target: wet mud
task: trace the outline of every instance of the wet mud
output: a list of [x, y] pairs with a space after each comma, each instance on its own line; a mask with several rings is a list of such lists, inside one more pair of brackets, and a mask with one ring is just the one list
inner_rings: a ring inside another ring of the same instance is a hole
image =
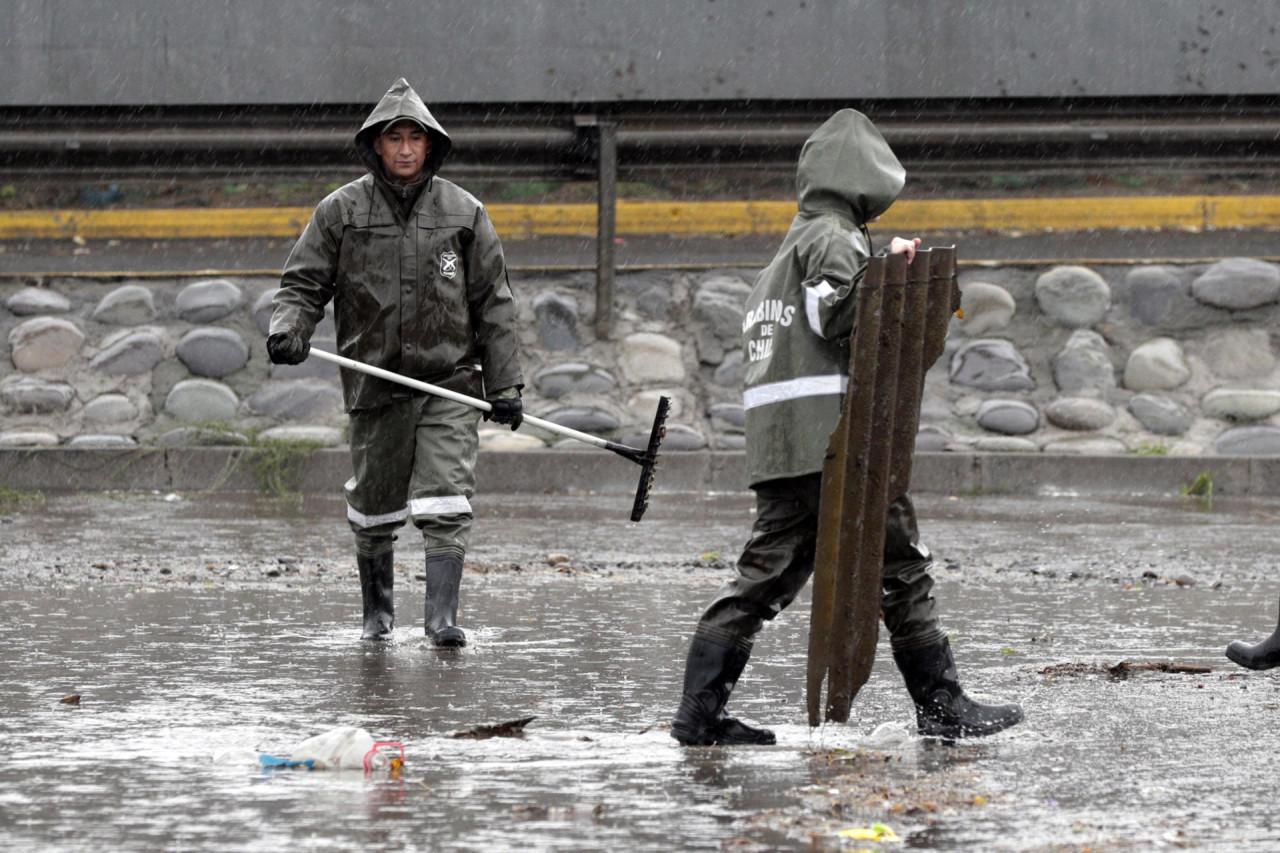
[[[668, 735], [690, 630], [748, 534], [749, 495], [659, 495], [642, 523], [627, 523], [628, 499], [587, 495], [480, 497], [460, 616], [472, 642], [464, 650], [436, 651], [423, 637], [421, 563], [416, 533], [402, 530], [397, 547], [397, 628], [390, 644], [360, 643], [358, 589], [341, 500], [325, 497], [262, 499], [248, 495], [95, 494], [46, 497], [0, 508], [0, 850], [248, 850], [253, 849], [560, 850], [1272, 850], [1280, 838], [1280, 821], [1266, 805], [1280, 719], [1280, 675], [1243, 671], [1221, 656], [1229, 639], [1259, 640], [1276, 627], [1280, 502], [1163, 500], [919, 496], [922, 535], [938, 559], [936, 596], [966, 687], [975, 695], [1023, 702], [1027, 722], [990, 739], [948, 745], [915, 737], [910, 704], [883, 640], [872, 678], [856, 700], [850, 724], [807, 728], [802, 695], [808, 596], [766, 627], [729, 708], [778, 732], [777, 747], [681, 749]], [[263, 771], [251, 759], [342, 724], [405, 743], [408, 763], [398, 777], [351, 772]], [[515, 736], [454, 737], [461, 732], [531, 717]], [[857, 839], [878, 823], [901, 841]]]

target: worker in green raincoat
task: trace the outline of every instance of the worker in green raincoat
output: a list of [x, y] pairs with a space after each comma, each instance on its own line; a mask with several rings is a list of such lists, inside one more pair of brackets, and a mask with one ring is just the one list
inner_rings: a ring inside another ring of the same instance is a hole
[[[516, 429], [523, 418], [515, 307], [500, 242], [482, 204], [470, 194], [435, 174], [451, 149], [451, 139], [403, 77], [388, 90], [355, 136], [355, 146], [369, 173], [322, 199], [287, 261], [275, 299], [266, 349], [273, 363], [296, 364], [308, 357], [310, 339], [329, 301], [333, 300], [338, 352], [347, 358], [487, 400], [494, 408], [483, 416]], [[344, 368], [342, 380], [354, 476], [346, 483], [347, 517], [355, 536], [364, 614], [363, 640], [388, 640], [393, 629], [393, 532], [410, 520], [423, 533], [426, 568], [425, 631], [437, 646], [464, 646], [466, 634], [455, 624], [463, 565], [471, 524], [480, 413], [474, 408]]]
[[[905, 171], [884, 139], [865, 115], [845, 108], [826, 121], [804, 144], [798, 166], [799, 211], [774, 259], [757, 278], [746, 303], [743, 325], [743, 364], [748, 483], [756, 491], [757, 513], [750, 539], [737, 562], [737, 574], [721, 588], [698, 622], [688, 653], [681, 701], [671, 731], [685, 745], [775, 743], [774, 733], [728, 717], [724, 706], [745, 666], [757, 631], [792, 602], [813, 573], [824, 457], [831, 434], [840, 417], [848, 380], [849, 340], [857, 318], [855, 292], [873, 248], [865, 225], [887, 210], [904, 186]], [[882, 612], [895, 658], [917, 711], [920, 732], [949, 738], [990, 734], [1018, 723], [1023, 717], [1018, 705], [983, 705], [967, 697], [959, 684], [950, 645], [934, 613], [930, 552], [920, 541], [913, 504], [905, 495], [889, 507], [884, 554]], [[888, 251], [913, 256], [919, 239], [893, 238]]]

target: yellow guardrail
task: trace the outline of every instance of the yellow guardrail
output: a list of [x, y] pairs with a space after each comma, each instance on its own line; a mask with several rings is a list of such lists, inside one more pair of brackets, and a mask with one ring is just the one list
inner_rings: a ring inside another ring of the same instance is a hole
[[[1036, 232], [1123, 229], [1234, 229], [1280, 228], [1280, 196], [1162, 196], [1023, 199], [902, 200], [877, 221], [877, 230], [905, 233], [964, 230]], [[142, 210], [52, 210], [0, 211], [0, 239], [167, 239], [174, 238], [296, 237], [312, 215], [310, 207]], [[618, 202], [616, 215], [617, 235], [734, 236], [785, 233], [796, 212], [795, 202]], [[592, 204], [488, 205], [494, 225], [505, 240], [540, 236], [595, 236], [597, 208]]]

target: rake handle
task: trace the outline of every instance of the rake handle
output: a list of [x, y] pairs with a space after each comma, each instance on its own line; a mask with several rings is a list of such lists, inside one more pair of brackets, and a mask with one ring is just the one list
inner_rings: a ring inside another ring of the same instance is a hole
[[[348, 358], [311, 347], [310, 354], [343, 367], [361, 372], [469, 406], [484, 412], [491, 412], [492, 406], [486, 401], [376, 367]], [[524, 415], [524, 422], [553, 433], [616, 452], [621, 446], [602, 438], [529, 415]]]

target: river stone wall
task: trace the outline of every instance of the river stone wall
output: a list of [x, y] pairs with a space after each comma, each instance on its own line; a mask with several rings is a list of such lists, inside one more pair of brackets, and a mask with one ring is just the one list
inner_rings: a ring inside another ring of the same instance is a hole
[[[994, 452], [1280, 456], [1280, 372], [1277, 368], [1280, 268], [1254, 259], [1234, 258], [1211, 264], [962, 268], [963, 319], [953, 319], [946, 353], [928, 372], [918, 449]], [[91, 447], [241, 445], [273, 439], [342, 444], [345, 424], [337, 368], [315, 359], [294, 367], [270, 365], [264, 350], [274, 279], [257, 277], [112, 281], [52, 277], [0, 285], [0, 447], [54, 446]], [[513, 275], [523, 331], [526, 411], [560, 424], [631, 444], [645, 443], [659, 395], [673, 398], [665, 445], [669, 450], [740, 449], [744, 443], [740, 385], [742, 307], [754, 269], [700, 272], [639, 272], [618, 275], [615, 329], [604, 343], [594, 338], [594, 274]], [[485, 449], [532, 449], [579, 445], [527, 427], [517, 433], [481, 425]], [[312, 343], [334, 349], [332, 317], [319, 326]]]

